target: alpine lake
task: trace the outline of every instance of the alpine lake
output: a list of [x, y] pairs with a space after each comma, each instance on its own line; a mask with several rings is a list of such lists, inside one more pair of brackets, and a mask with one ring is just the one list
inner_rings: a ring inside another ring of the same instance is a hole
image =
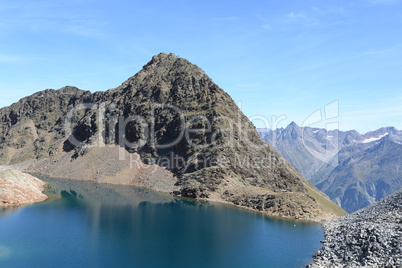
[[176, 267], [279, 267], [305, 267], [312, 259], [312, 255], [322, 246], [320, 242], [324, 237], [321, 225], [307, 222], [278, 219], [265, 216], [228, 205], [179, 198], [145, 189], [128, 186], [97, 184], [89, 182], [61, 180], [41, 178], [49, 183], [50, 200], [28, 206], [0, 210], [0, 267]]

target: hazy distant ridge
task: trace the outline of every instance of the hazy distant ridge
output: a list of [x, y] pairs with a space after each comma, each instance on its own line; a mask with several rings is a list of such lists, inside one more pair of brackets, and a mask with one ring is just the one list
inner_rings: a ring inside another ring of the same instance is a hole
[[328, 131], [319, 128], [301, 127], [292, 122], [289, 126], [272, 131], [267, 129], [258, 129], [260, 136], [272, 146], [316, 186], [347, 211], [352, 212], [364, 207], [402, 188], [402, 174], [400, 170], [402, 166], [402, 131], [398, 130], [393, 127], [380, 128], [380, 129], [362, 134], [354, 130], [348, 131], [340, 131], [336, 130]]

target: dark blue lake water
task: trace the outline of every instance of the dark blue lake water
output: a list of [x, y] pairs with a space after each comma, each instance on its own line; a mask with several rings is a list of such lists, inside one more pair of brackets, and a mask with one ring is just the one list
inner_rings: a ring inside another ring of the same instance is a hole
[[312, 260], [312, 256], [321, 246], [320, 242], [323, 238], [323, 233], [320, 225], [295, 221], [273, 219], [251, 212], [225, 205], [181, 199], [139, 188], [124, 186], [102, 185], [82, 182], [51, 180], [53, 200], [17, 209], [0, 210], [0, 267], [176, 267], [303, 267]]

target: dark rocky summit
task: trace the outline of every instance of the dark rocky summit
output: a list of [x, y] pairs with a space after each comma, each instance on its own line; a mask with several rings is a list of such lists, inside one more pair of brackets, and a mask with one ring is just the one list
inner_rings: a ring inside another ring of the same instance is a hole
[[402, 174], [400, 170], [402, 163], [402, 132], [392, 127], [383, 128], [363, 134], [353, 130], [349, 131], [329, 130], [319, 128], [301, 127], [293, 123], [285, 128], [281, 128], [274, 131], [263, 129], [258, 130], [262, 138], [267, 142], [318, 188], [326, 194], [337, 204], [350, 213], [367, 206], [402, 188]]
[[345, 213], [298, 173], [294, 168], [259, 137], [255, 128], [239, 109], [229, 95], [220, 88], [197, 66], [172, 54], [160, 53], [144, 66], [142, 70], [115, 89], [93, 93], [68, 86], [58, 90], [47, 90], [34, 94], [0, 110], [0, 164], [7, 165], [34, 160], [28, 170], [55, 177], [96, 181], [141, 186], [193, 198], [203, 198], [236, 204], [276, 216], [317, 220], [326, 219]]
[[365, 208], [354, 213], [324, 224], [324, 229], [326, 238], [323, 248], [319, 250], [315, 257], [315, 262], [308, 267], [402, 267], [402, 191], [399, 191]]

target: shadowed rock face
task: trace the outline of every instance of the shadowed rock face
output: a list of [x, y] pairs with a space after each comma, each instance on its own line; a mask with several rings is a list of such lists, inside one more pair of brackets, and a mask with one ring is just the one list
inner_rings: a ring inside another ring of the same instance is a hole
[[[31, 168], [50, 175], [69, 176], [61, 170], [77, 161], [93, 170], [93, 149], [98, 154], [105, 148], [118, 148], [119, 154], [109, 154], [117, 160], [107, 163], [115, 166], [126, 153], [139, 155], [142, 164], [156, 166], [170, 171], [175, 179], [174, 187], [170, 183], [169, 190], [180, 196], [225, 200], [275, 215], [304, 218], [319, 218], [340, 212], [291, 166], [268, 145], [260, 139], [254, 127], [239, 109], [229, 95], [220, 88], [197, 66], [172, 54], [160, 53], [144, 66], [142, 70], [118, 87], [104, 92], [91, 93], [68, 86], [59, 90], [46, 90], [25, 98], [10, 106], [0, 110], [0, 161], [4, 164], [13, 164], [32, 159], [38, 159]], [[137, 179], [127, 183], [138, 185], [151, 177], [144, 169], [139, 169], [131, 175]], [[307, 198], [304, 207], [292, 201], [284, 202], [283, 198], [293, 200], [299, 195]], [[273, 195], [268, 205], [254, 207], [254, 203], [264, 203], [266, 194]], [[124, 172], [114, 172], [114, 176], [130, 177], [130, 170], [126, 168]], [[238, 202], [239, 198], [257, 200], [253, 202]], [[95, 181], [103, 172], [92, 175]], [[52, 161], [58, 163], [56, 168], [51, 168]], [[314, 198], [325, 200], [318, 205]], [[141, 172], [147, 173], [143, 178]]]
[[305, 127], [300, 127], [293, 123], [284, 129], [277, 129], [273, 131], [260, 129], [259, 133], [264, 140], [270, 144], [318, 188], [328, 195], [333, 201], [340, 205], [348, 212], [353, 212], [367, 206], [380, 199], [402, 188], [402, 174], [399, 170], [402, 164], [402, 132], [392, 127], [382, 128], [362, 135], [356, 131], [344, 131], [332, 130], [328, 132], [324, 129]]

